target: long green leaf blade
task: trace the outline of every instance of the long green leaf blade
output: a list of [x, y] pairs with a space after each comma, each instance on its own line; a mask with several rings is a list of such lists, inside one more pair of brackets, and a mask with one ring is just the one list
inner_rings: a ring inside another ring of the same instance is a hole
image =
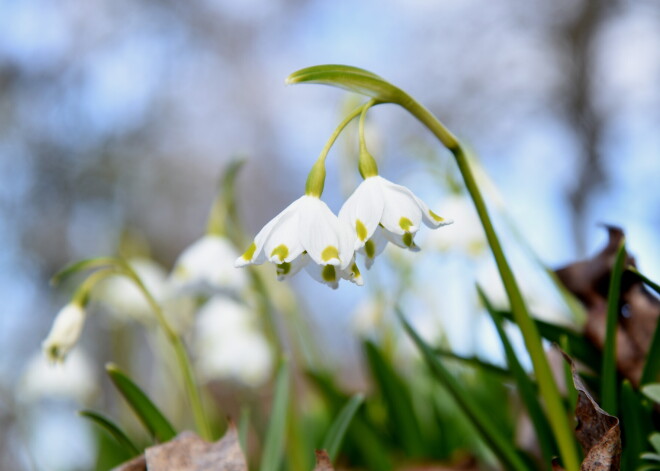
[[82, 410], [78, 412], [78, 414], [88, 419], [109, 433], [131, 457], [141, 454], [139, 450], [128, 437], [125, 432], [105, 416], [90, 410]]
[[489, 414], [481, 409], [437, 358], [430, 347], [425, 343], [404, 317], [398, 308], [397, 314], [407, 333], [419, 349], [432, 372], [445, 386], [459, 406], [471, 421], [485, 442], [500, 460], [505, 469], [520, 471], [529, 471], [528, 467], [518, 454], [511, 441], [501, 436], [498, 426], [492, 422]]
[[424, 440], [413, 405], [409, 389], [400, 377], [384, 357], [376, 345], [366, 340], [364, 347], [370, 370], [374, 380], [382, 394], [387, 406], [387, 410], [393, 426], [395, 435], [409, 456], [422, 456], [424, 452]]
[[342, 409], [329, 429], [322, 445], [322, 449], [326, 450], [331, 460], [334, 461], [336, 457], [349, 426], [355, 414], [364, 401], [364, 396], [360, 394], [356, 394], [350, 399]]
[[265, 439], [264, 450], [261, 462], [260, 471], [276, 471], [280, 468], [284, 452], [285, 438], [287, 434], [288, 416], [290, 388], [289, 367], [288, 363], [285, 359], [281, 364], [277, 376], [275, 386], [275, 392], [270, 419]]
[[553, 456], [556, 454], [556, 444], [547, 418], [537, 398], [537, 388], [527, 374], [518, 360], [512, 345], [503, 327], [503, 319], [497, 313], [481, 288], [477, 286], [478, 293], [480, 298], [491, 318], [495, 326], [503, 346], [508, 366], [513, 375], [518, 386], [518, 391], [527, 410], [534, 427], [542, 454], [544, 463], [546, 469], [550, 469]]
[[[652, 339], [646, 356], [646, 360], [641, 379], [640, 384], [644, 385], [658, 380], [658, 376], [660, 372], [660, 321], [656, 325]], [[634, 267], [631, 266], [626, 269], [633, 273], [658, 294], [660, 294], [660, 285], [654, 282], [641, 273]]]
[[608, 304], [606, 324], [606, 332], [601, 373], [601, 388], [602, 408], [611, 415], [617, 416], [617, 388], [616, 347], [616, 334], [618, 322], [621, 279], [626, 257], [625, 242], [623, 239], [617, 251], [611, 275], [608, 294]]
[[122, 371], [115, 364], [106, 364], [106, 370], [111, 380], [148, 431], [158, 442], [165, 442], [171, 439], [176, 435], [176, 431], [170, 423], [144, 392]]

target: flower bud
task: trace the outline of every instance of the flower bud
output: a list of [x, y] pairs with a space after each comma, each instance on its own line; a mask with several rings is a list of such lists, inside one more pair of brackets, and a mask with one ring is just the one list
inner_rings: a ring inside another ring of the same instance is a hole
[[52, 362], [59, 362], [63, 361], [68, 352], [74, 347], [79, 338], [83, 328], [86, 314], [82, 306], [76, 303], [70, 303], [62, 308], [56, 317], [50, 332], [46, 339], [42, 343], [42, 349], [47, 358]]

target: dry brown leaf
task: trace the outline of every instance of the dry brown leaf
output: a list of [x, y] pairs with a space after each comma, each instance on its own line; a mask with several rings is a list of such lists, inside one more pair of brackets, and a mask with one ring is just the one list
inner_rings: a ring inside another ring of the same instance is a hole
[[[572, 359], [564, 353], [564, 357], [571, 367], [573, 381], [578, 394], [578, 399], [575, 412], [578, 424], [575, 430], [576, 436], [584, 451], [585, 457], [581, 466], [581, 471], [615, 471], [620, 469], [621, 441], [619, 419], [606, 413], [594, 400], [579, 376]], [[558, 467], [554, 469], [562, 469]]]
[[248, 471], [246, 460], [238, 440], [238, 436], [235, 425], [231, 424], [223, 438], [213, 443], [208, 443], [192, 432], [188, 431], [183, 432], [170, 441], [147, 449], [144, 455], [122, 465], [114, 471], [140, 471], [144, 470], [155, 471]]
[[331, 461], [328, 454], [325, 450], [315, 450], [316, 459], [316, 463], [314, 471], [334, 471]]
[[[660, 314], [660, 301], [648, 291], [641, 281], [633, 273], [625, 272], [622, 278], [621, 291], [620, 312], [616, 337], [617, 369], [635, 385], [639, 385], [646, 357]], [[600, 253], [588, 260], [577, 262], [556, 271], [557, 276], [562, 282], [587, 308], [588, 318], [584, 328], [584, 336], [598, 348], [603, 350], [605, 339], [609, 281], [618, 247], [624, 236], [623, 230], [608, 225], [609, 242]], [[624, 265], [634, 265], [636, 261], [628, 254]]]

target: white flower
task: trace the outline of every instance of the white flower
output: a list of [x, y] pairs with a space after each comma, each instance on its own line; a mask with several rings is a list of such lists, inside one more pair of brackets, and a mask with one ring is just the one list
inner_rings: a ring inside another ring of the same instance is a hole
[[[378, 240], [377, 230], [380, 226], [385, 239], [401, 247], [413, 250], [418, 250], [413, 239], [422, 222], [432, 229], [452, 223], [434, 213], [417, 197], [408, 188], [393, 183], [377, 175], [367, 178], [360, 184], [344, 204], [339, 213], [339, 219], [346, 222], [353, 230], [356, 235], [354, 249], [359, 250], [363, 249], [367, 256], [367, 264], [370, 265], [378, 250], [382, 251], [384, 244], [383, 240]], [[376, 239], [372, 240], [375, 234]]]
[[74, 347], [79, 338], [83, 328], [86, 314], [82, 306], [78, 304], [70, 303], [60, 310], [47, 337], [42, 343], [42, 349], [47, 358], [52, 362], [59, 362], [63, 361], [68, 352]]
[[258, 320], [252, 311], [243, 305], [228, 298], [216, 296], [208, 301], [198, 313], [194, 332], [195, 340], [192, 345], [195, 350], [198, 371], [205, 381], [229, 379], [254, 387], [261, 385], [270, 377], [273, 364], [273, 351], [259, 328]]
[[426, 243], [434, 246], [443, 251], [451, 249], [454, 250], [458, 249], [471, 256], [477, 256], [483, 254], [488, 247], [485, 233], [482, 226], [474, 205], [467, 196], [461, 195], [452, 195], [443, 200], [443, 212], [449, 216], [456, 215], [461, 215], [461, 220], [445, 231], [440, 234], [435, 234], [426, 239]]
[[97, 391], [94, 369], [87, 354], [83, 353], [81, 349], [77, 349], [67, 356], [67, 361], [62, 364], [53, 364], [41, 355], [35, 355], [31, 357], [26, 366], [18, 386], [18, 394], [21, 400], [28, 401], [36, 401], [42, 398], [71, 398], [79, 402], [88, 402]]
[[279, 280], [294, 274], [310, 262], [314, 264], [307, 269], [317, 279], [335, 288], [340, 277], [359, 283], [361, 278], [354, 262], [354, 235], [349, 227], [335, 216], [325, 203], [315, 196], [304, 195], [292, 203], [263, 227], [245, 253], [236, 260], [235, 265], [239, 267], [252, 263], [260, 264], [268, 260], [278, 265], [277, 271]]
[[[116, 275], [103, 280], [96, 289], [95, 297], [107, 308], [114, 319], [122, 322], [133, 320], [145, 323], [155, 322], [155, 316], [144, 294], [137, 286], [134, 281], [123, 275]], [[165, 270], [156, 262], [147, 258], [134, 258], [127, 262], [139, 277], [149, 291], [159, 303], [166, 296], [166, 282], [167, 276]]]
[[238, 254], [230, 242], [226, 238], [215, 235], [206, 235], [191, 245], [183, 251], [176, 262], [170, 280], [177, 291], [191, 293], [212, 294], [222, 290], [239, 291], [243, 290], [248, 284], [246, 274], [233, 269], [233, 263]]

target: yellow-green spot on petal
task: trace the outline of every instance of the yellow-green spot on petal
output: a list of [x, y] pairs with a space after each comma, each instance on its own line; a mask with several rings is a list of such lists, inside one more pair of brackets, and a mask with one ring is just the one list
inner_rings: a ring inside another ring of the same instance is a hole
[[438, 215], [431, 210], [429, 210], [429, 214], [432, 219], [437, 222], [443, 222], [445, 219], [442, 217]]
[[332, 265], [325, 265], [322, 271], [322, 277], [324, 281], [328, 282], [332, 282], [336, 281], [336, 271], [334, 266]]
[[291, 268], [291, 263], [287, 262], [283, 262], [285, 263], [278, 264], [276, 270], [277, 274], [281, 276], [287, 275], [290, 272]]
[[253, 242], [244, 253], [242, 256], [243, 259], [248, 260], [248, 261], [252, 259], [256, 250], [256, 244]]
[[399, 222], [400, 227], [405, 231], [409, 231], [413, 224], [411, 220], [405, 217], [401, 217], [400, 221]]
[[280, 244], [280, 245], [274, 248], [270, 255], [271, 259], [273, 257], [278, 257], [280, 261], [284, 261], [284, 259], [288, 256], [289, 252], [289, 250], [287, 246], [283, 244]]
[[410, 233], [406, 233], [402, 236], [402, 240], [404, 244], [408, 247], [412, 247], [413, 245], [413, 235]]
[[356, 263], [353, 263], [351, 270], [354, 277], [354, 278], [358, 278], [362, 275], [361, 274], [358, 267]]
[[366, 255], [370, 258], [374, 258], [375, 254], [376, 246], [375, 248], [375, 243], [371, 239], [366, 242], [364, 247]]
[[339, 255], [338, 250], [336, 247], [332, 246], [328, 246], [321, 252], [321, 257], [324, 262], [327, 262], [334, 259], [339, 259]]
[[356, 231], [358, 238], [362, 241], [364, 241], [367, 237], [367, 229], [363, 222], [361, 220], [357, 219], [356, 220]]

